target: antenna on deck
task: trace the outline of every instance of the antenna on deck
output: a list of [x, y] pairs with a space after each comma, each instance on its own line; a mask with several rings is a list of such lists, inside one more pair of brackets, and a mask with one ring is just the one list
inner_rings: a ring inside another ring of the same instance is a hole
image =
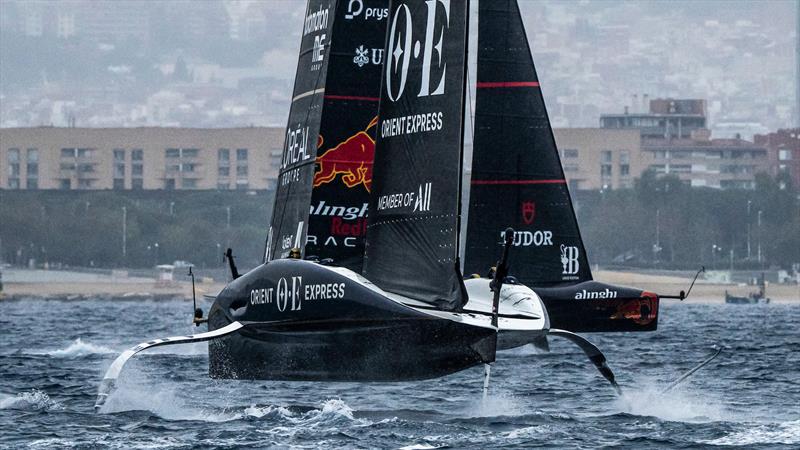
[[235, 264], [235, 263], [231, 248], [227, 248], [226, 252], [223, 259], [227, 259], [231, 273], [232, 278], [233, 280], [238, 279], [240, 275]]
[[515, 231], [510, 227], [505, 230], [504, 239], [505, 239], [503, 253], [500, 261], [498, 261], [494, 275], [494, 278], [490, 284], [490, 287], [494, 293], [492, 307], [492, 324], [496, 329], [498, 326], [498, 314], [500, 294], [503, 282], [508, 274], [508, 257], [510, 248], [513, 243]]
[[192, 281], [192, 290], [193, 310], [194, 308], [193, 317], [193, 322], [197, 327], [202, 323], [207, 322], [207, 319], [203, 319], [203, 313], [202, 309], [197, 307], [196, 302], [195, 276], [190, 265], [188, 276], [190, 276]]

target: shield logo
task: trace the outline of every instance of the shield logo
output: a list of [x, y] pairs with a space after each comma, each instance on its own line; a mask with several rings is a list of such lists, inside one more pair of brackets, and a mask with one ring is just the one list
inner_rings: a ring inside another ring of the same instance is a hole
[[535, 202], [531, 201], [527, 201], [522, 203], [521, 212], [522, 210], [522, 216], [523, 220], [526, 225], [530, 225], [534, 221], [535, 215]]

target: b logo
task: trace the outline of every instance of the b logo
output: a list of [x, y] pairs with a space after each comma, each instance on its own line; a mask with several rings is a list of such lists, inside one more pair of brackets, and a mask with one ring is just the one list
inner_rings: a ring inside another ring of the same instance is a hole
[[522, 207], [521, 209], [523, 221], [526, 225], [530, 225], [534, 221], [535, 215], [535, 202], [530, 201], [522, 202]]
[[578, 260], [579, 252], [578, 248], [574, 246], [566, 246], [562, 244], [560, 247], [561, 254], [562, 274], [567, 275], [574, 275], [578, 273], [579, 269], [579, 264]]

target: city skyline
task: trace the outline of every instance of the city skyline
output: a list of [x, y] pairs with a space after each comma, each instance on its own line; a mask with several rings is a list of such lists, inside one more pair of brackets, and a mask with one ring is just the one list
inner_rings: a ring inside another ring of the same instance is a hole
[[[113, 127], [155, 126], [198, 127], [284, 126], [295, 68], [304, 3], [267, 1], [149, 2], [129, 0], [114, 2], [66, 1], [49, 8], [50, 2], [4, 0], [0, 12], [3, 38], [0, 43], [0, 117], [1, 127], [56, 126]], [[797, 1], [776, 0], [765, 2], [593, 2], [521, 1], [520, 5], [554, 127], [598, 127], [600, 114], [643, 111], [652, 98], [706, 98], [709, 125], [715, 137], [751, 136], [797, 125]]]

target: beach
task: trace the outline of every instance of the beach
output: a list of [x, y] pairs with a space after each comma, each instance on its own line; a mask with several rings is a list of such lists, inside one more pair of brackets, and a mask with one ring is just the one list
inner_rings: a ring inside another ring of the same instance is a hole
[[[107, 271], [111, 273], [91, 273], [68, 271], [46, 270], [6, 269], [3, 277], [5, 299], [37, 298], [78, 300], [89, 298], [110, 297], [135, 300], [142, 298], [180, 298], [192, 300], [192, 283], [184, 279], [158, 283], [156, 277], [130, 276], [124, 271]], [[594, 275], [595, 280], [615, 285], [635, 287], [663, 295], [678, 295], [681, 290], [687, 291], [693, 278], [684, 272], [670, 274], [629, 271], [595, 270]], [[703, 279], [701, 274], [685, 302], [698, 303], [724, 303], [726, 289], [732, 295], [745, 296], [758, 290], [757, 286], [738, 283], [722, 283]], [[800, 287], [796, 284], [786, 284], [768, 283], [767, 296], [771, 302], [800, 304]], [[196, 286], [196, 296], [214, 295], [224, 287], [224, 282], [198, 276]]]

